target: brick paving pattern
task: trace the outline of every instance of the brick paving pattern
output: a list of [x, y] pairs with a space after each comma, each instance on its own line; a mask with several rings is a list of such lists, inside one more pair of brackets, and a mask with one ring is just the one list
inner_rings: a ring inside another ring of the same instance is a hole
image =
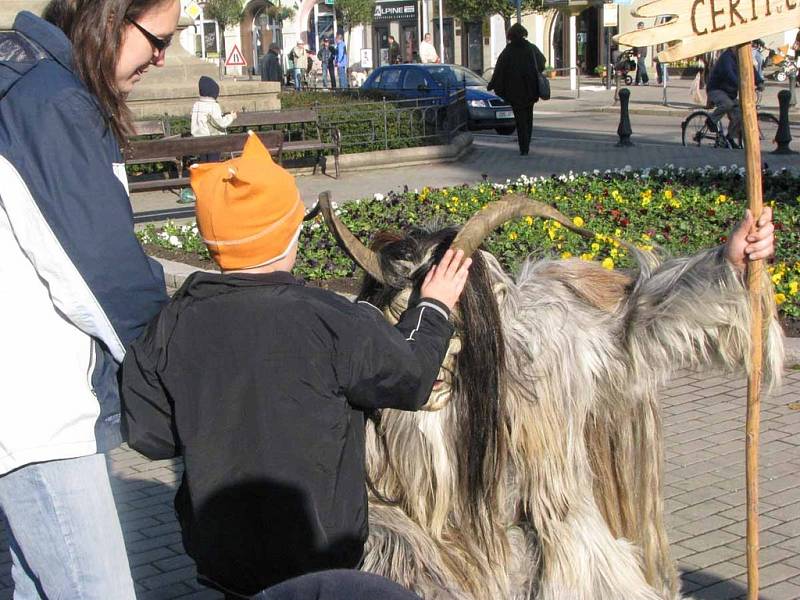
[[[746, 387], [743, 378], [705, 373], [681, 373], [662, 392], [665, 422], [666, 454], [665, 496], [672, 550], [682, 572], [683, 592], [701, 600], [722, 600], [743, 598], [746, 590], [744, 459], [743, 427], [745, 412]], [[139, 599], [220, 599], [220, 595], [197, 584], [192, 560], [184, 554], [172, 507], [173, 494], [183, 468], [180, 460], [150, 461], [123, 446], [109, 455], [114, 491]], [[761, 434], [761, 600], [791, 600], [800, 598], [800, 413], [788, 406], [800, 398], [800, 370], [787, 370], [784, 386], [776, 396], [763, 399]], [[12, 599], [7, 525], [0, 519], [0, 600]]]

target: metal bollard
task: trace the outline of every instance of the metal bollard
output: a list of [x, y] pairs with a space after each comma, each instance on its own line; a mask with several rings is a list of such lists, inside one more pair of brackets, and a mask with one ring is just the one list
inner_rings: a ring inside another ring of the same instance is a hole
[[796, 70], [789, 75], [789, 80], [790, 99], [789, 106], [795, 106], [796, 104], [795, 90], [796, 88], [797, 74]]
[[778, 94], [780, 109], [778, 129], [774, 140], [777, 144], [777, 148], [771, 153], [776, 154], [792, 154], [796, 153], [789, 146], [792, 139], [789, 124], [789, 111], [791, 96], [791, 92], [787, 90], [781, 90]]
[[619, 147], [635, 146], [631, 140], [632, 132], [629, 115], [629, 106], [630, 92], [628, 88], [622, 88], [619, 92], [619, 96], [621, 108], [620, 120], [617, 132], [619, 137], [619, 142], [615, 145]]

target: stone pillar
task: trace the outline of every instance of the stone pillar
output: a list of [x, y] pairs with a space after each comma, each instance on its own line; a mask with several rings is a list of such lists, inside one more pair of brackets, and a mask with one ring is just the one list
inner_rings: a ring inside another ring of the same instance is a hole
[[0, 0], [0, 30], [6, 30], [11, 29], [16, 14], [22, 10], [26, 10], [40, 16], [42, 11], [47, 4], [49, 0]]

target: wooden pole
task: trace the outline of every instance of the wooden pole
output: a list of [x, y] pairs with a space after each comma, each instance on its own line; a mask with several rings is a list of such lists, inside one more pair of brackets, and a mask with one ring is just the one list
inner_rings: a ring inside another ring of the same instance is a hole
[[[761, 285], [763, 269], [763, 259], [747, 263], [747, 284], [752, 313], [751, 334], [751, 356], [748, 383], [746, 429], [746, 486], [747, 508], [746, 547], [748, 586], [747, 600], [758, 600], [759, 584], [758, 469], [760, 410], [760, 391], [762, 375], [762, 334]], [[755, 106], [754, 77], [751, 44], [746, 42], [738, 47], [739, 90], [746, 159], [746, 185], [748, 205], [757, 224], [762, 211], [762, 193], [761, 160], [759, 133]]]

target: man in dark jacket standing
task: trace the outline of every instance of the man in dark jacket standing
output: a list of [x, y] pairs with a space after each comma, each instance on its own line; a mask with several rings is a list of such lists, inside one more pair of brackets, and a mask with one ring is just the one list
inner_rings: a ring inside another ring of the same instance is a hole
[[[646, 61], [648, 53], [648, 50], [647, 46], [643, 46], [634, 48], [634, 54], [637, 60], [637, 65], [635, 81], [635, 85], [640, 85], [640, 81], [644, 85], [648, 85], [649, 79], [647, 71]], [[640, 21], [637, 25], [637, 29], [640, 30], [644, 28], [644, 23]]]
[[261, 78], [262, 81], [270, 81], [283, 82], [283, 71], [280, 59], [280, 47], [276, 44], [270, 44], [269, 50], [262, 58], [259, 65]]
[[470, 260], [450, 251], [419, 287], [419, 295], [393, 328], [373, 305], [351, 302], [332, 292], [307, 286], [291, 275], [304, 209], [293, 177], [274, 163], [256, 135], [249, 137], [241, 157], [222, 163], [193, 165], [190, 176], [197, 199], [198, 228], [223, 274], [198, 273], [189, 278], [160, 315], [133, 346], [123, 366], [123, 428], [131, 447], [154, 459], [183, 455], [185, 470], [175, 503], [187, 553], [196, 560], [199, 577], [220, 590], [248, 596], [288, 578], [323, 569], [357, 567], [368, 532], [365, 460], [365, 412], [380, 408], [417, 410], [427, 402], [454, 330], [449, 315], [465, 284]]
[[514, 114], [520, 153], [522, 155], [528, 155], [532, 133], [533, 106], [539, 99], [538, 75], [545, 67], [545, 57], [537, 47], [526, 40], [528, 32], [521, 24], [513, 24], [507, 32], [508, 43], [498, 58], [492, 78], [488, 86], [488, 90], [493, 90], [502, 98], [511, 104]]

